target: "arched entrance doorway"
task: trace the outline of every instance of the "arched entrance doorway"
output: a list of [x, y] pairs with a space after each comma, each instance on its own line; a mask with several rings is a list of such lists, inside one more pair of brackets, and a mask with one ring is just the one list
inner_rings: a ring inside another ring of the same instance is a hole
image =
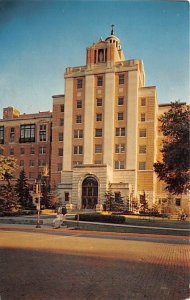
[[95, 209], [98, 202], [98, 184], [97, 180], [93, 177], [91, 176], [87, 176], [89, 177], [85, 178], [82, 184], [82, 209]]

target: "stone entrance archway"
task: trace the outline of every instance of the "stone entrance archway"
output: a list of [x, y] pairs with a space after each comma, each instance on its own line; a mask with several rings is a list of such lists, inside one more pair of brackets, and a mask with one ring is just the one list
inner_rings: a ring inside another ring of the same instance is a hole
[[98, 202], [98, 181], [92, 176], [87, 176], [82, 183], [82, 209], [95, 209]]

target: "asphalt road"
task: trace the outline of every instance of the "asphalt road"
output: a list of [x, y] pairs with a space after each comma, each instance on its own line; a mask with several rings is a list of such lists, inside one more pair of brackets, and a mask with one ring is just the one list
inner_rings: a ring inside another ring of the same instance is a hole
[[0, 300], [11, 300], [24, 299], [31, 300], [86, 300], [100, 300], [141, 299], [159, 300], [163, 299], [180, 300], [189, 299], [189, 265], [189, 246], [186, 238], [177, 238], [173, 237], [129, 235], [88, 233], [77, 231], [30, 229], [15, 228], [11, 227], [0, 227]]

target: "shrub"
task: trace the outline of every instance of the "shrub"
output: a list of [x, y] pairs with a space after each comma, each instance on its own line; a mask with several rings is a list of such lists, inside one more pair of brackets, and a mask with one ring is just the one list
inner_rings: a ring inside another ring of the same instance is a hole
[[150, 211], [146, 212], [141, 211], [140, 210], [139, 215], [144, 216], [148, 216], [159, 217], [163, 217], [161, 218], [165, 217], [167, 217], [162, 215], [164, 214], [160, 214], [160, 213], [155, 211], [154, 213], [154, 211]]
[[[97, 222], [110, 223], [121, 224], [125, 223], [125, 217], [123, 216], [109, 215], [93, 214], [79, 214], [79, 220], [82, 221]], [[75, 217], [76, 221], [77, 219], [77, 214]]]
[[15, 216], [30, 215], [36, 214], [37, 212], [37, 210], [33, 209], [35, 210], [25, 210], [9, 211], [5, 211], [1, 212], [1, 215], [0, 216], [9, 216], [7, 217], [12, 216], [12, 217]]

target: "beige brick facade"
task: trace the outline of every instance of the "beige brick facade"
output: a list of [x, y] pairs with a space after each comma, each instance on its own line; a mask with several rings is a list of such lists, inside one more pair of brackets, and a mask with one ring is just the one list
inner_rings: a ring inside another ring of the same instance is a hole
[[[65, 95], [53, 95], [53, 112], [43, 112], [36, 114], [21, 114], [13, 108], [4, 109], [4, 116], [0, 123], [0, 129], [3, 129], [4, 138], [0, 145], [0, 154], [13, 155], [17, 158], [19, 167], [16, 176], [23, 164], [28, 177], [34, 181], [46, 165], [48, 169], [52, 187], [58, 186], [60, 197], [70, 208], [75, 209], [87, 208], [92, 209], [100, 209], [105, 197], [105, 193], [109, 188], [114, 193], [121, 192], [125, 203], [134, 199], [139, 200], [141, 196], [145, 194], [150, 206], [157, 203], [163, 208], [162, 204], [169, 197], [164, 190], [164, 184], [158, 180], [153, 170], [153, 163], [161, 159], [162, 136], [159, 129], [158, 116], [169, 109], [169, 105], [158, 105], [156, 86], [145, 86], [145, 77], [143, 61], [135, 59], [126, 60], [122, 51], [119, 39], [113, 34], [104, 40], [101, 39], [86, 49], [86, 65], [78, 67], [68, 67], [65, 71]], [[21, 143], [21, 125], [35, 124], [35, 140], [26, 141], [26, 143]], [[178, 197], [172, 197], [172, 205], [188, 210], [187, 196], [183, 195], [180, 200], [180, 206]], [[44, 124], [47, 138], [44, 142], [39, 139], [40, 129], [43, 129]], [[14, 140], [10, 141], [13, 130], [14, 132]], [[34, 152], [30, 152], [32, 147]]]

